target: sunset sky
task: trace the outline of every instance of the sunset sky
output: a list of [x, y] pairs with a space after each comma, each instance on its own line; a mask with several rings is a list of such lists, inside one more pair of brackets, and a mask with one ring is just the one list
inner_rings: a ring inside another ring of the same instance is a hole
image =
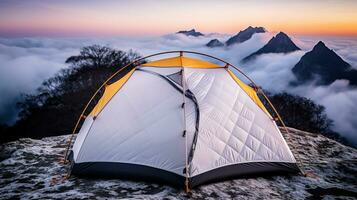
[[195, 28], [202, 32], [235, 33], [249, 25], [256, 26], [263, 26], [270, 31], [283, 31], [290, 34], [305, 35], [334, 35], [357, 36], [357, 1], [353, 0], [303, 0], [295, 1], [275, 0], [249, 1], [227, 0], [197, 0], [193, 1], [171, 0], [160, 0], [100, 1], [74, 1], [70, 0], [58, 1], [51, 1], [29, 0], [24, 1], [12, 0], [1, 0], [0, 5], [0, 36], [10, 37], [25, 36], [112, 36], [123, 35], [127, 36], [160, 35], [184, 29]]

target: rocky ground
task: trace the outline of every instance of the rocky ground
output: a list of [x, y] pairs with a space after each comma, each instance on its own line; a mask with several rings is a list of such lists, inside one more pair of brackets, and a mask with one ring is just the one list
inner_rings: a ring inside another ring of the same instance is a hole
[[74, 177], [54, 184], [53, 178], [66, 173], [66, 167], [58, 163], [59, 156], [63, 154], [65, 141], [69, 136], [48, 137], [41, 140], [23, 139], [0, 146], [0, 199], [116, 199], [120, 198], [133, 199], [184, 199], [188, 198], [199, 199], [290, 199], [357, 199], [357, 150], [346, 146], [320, 135], [290, 129], [290, 134], [283, 133], [289, 145], [300, 161], [308, 176], [278, 176], [243, 179], [239, 179], [202, 186], [193, 190], [191, 194], [187, 195], [181, 190], [162, 185], [139, 182], [135, 182], [120, 180], [108, 180], [82, 179]]

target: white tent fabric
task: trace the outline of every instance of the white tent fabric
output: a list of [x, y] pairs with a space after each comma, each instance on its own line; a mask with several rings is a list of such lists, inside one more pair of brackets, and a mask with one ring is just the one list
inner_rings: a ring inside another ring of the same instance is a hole
[[[139, 164], [167, 170], [182, 175], [183, 168], [185, 167], [185, 138], [181, 136], [184, 129], [183, 124], [182, 105], [182, 94], [177, 92], [174, 88], [161, 79], [141, 71], [136, 71], [120, 91], [113, 98], [97, 117], [90, 129], [78, 155], [74, 157], [76, 163], [87, 162], [115, 162]], [[170, 69], [170, 71], [176, 72], [181, 69]], [[92, 121], [92, 117], [88, 117], [85, 121]], [[77, 147], [76, 143], [82, 140], [76, 140], [74, 146]], [[83, 131], [77, 137], [82, 137]]]
[[253, 102], [250, 98], [235, 82], [225, 69], [193, 69], [189, 68], [185, 70], [186, 74], [188, 87], [195, 95], [198, 100], [201, 113], [200, 128], [196, 148], [191, 167], [191, 177], [216, 168], [237, 163], [252, 162], [296, 162], [274, 121], [259, 107]]
[[[88, 116], [78, 134], [72, 149], [74, 166], [83, 163], [116, 163], [145, 166], [166, 171], [184, 177], [192, 178], [223, 167], [237, 165], [245, 163], [297, 163], [274, 121], [257, 105], [234, 80], [225, 68], [193, 68], [185, 67], [183, 79], [184, 88], [175, 81], [170, 81], [169, 75], [181, 72], [182, 67], [159, 68], [155, 67], [143, 67], [144, 71], [136, 70], [128, 80], [99, 113], [95, 118]], [[183, 106], [183, 94], [174, 87], [191, 90], [197, 101], [197, 106], [192, 99], [185, 97], [186, 104]], [[199, 123], [197, 141], [194, 141], [195, 130]], [[186, 162], [188, 162], [188, 174], [185, 173]], [[189, 154], [192, 150], [193, 157], [189, 159]], [[186, 135], [182, 135], [186, 129]]]

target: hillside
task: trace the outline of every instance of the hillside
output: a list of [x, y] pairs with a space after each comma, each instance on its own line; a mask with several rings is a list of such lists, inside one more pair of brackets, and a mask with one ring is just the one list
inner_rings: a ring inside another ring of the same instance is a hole
[[[96, 197], [104, 199], [111, 198], [154, 199], [161, 199], [165, 197], [172, 199], [182, 199], [187, 197], [184, 191], [157, 184], [119, 180], [81, 179], [72, 176], [69, 180], [52, 185], [50, 180], [57, 175], [65, 173], [65, 168], [58, 163], [59, 156], [63, 154], [65, 143], [70, 135], [63, 135], [35, 140], [27, 138], [4, 144], [0, 148], [0, 195], [0, 199], [55, 199], [92, 198]], [[194, 199], [210, 198], [215, 199], [220, 198], [257, 199], [316, 199], [329, 198], [352, 199], [357, 197], [357, 181], [355, 177], [357, 173], [357, 150], [343, 145], [323, 136], [294, 129], [290, 129], [290, 134], [283, 134], [292, 150], [302, 162], [305, 170], [310, 172], [309, 177], [299, 176], [279, 176], [239, 179], [202, 186], [193, 190], [191, 196]]]

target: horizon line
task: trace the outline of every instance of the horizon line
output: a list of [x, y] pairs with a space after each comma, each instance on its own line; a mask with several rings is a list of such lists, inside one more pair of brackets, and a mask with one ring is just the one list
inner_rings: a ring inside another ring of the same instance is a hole
[[[161, 37], [167, 35], [176, 34], [179, 30], [175, 32], [157, 33], [127, 33], [100, 33], [90, 32], [86, 33], [82, 32], [80, 33], [70, 32], [66, 32], [58, 33], [60, 32], [52, 33], [18, 33], [0, 32], [0, 38], [34, 38], [38, 37], [51, 38], [81, 38], [104, 37], [131, 37], [135, 38], [140, 37]], [[320, 37], [318, 36], [325, 37], [357, 37], [357, 33], [351, 33], [353, 34], [345, 33], [298, 33], [283, 31], [267, 31], [267, 33], [278, 34], [276, 33], [283, 32], [290, 36], [311, 36]], [[199, 32], [200, 32], [206, 36], [211, 34], [230, 35], [232, 36], [238, 34], [238, 32], [210, 32], [200, 31], [196, 28], [192, 28]], [[192, 30], [190, 29], [184, 29], [187, 30]]]

